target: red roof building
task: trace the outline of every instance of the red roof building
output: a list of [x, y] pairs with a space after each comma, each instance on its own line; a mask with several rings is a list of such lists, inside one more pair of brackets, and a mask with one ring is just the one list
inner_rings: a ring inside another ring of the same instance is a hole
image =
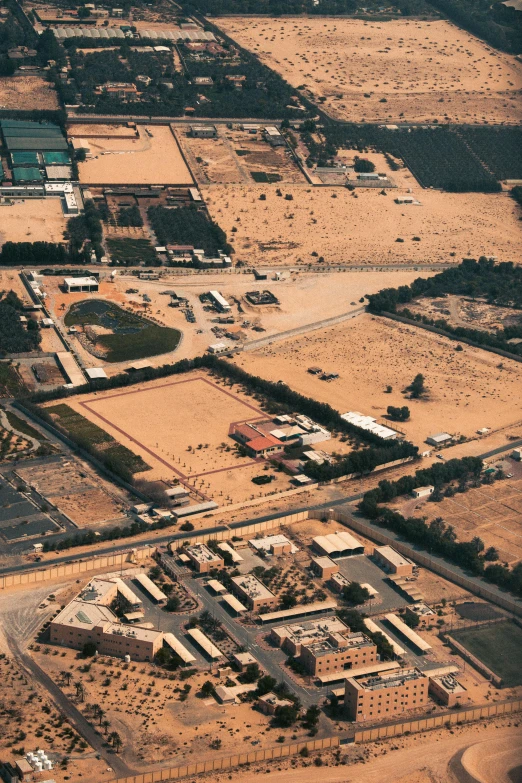
[[252, 457], [260, 457], [281, 451], [284, 447], [283, 442], [271, 436], [259, 436], [245, 443], [245, 449]]

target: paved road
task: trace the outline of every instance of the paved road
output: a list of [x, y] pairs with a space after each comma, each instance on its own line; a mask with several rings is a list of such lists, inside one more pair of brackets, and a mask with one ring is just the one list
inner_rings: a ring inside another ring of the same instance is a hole
[[13, 654], [27, 672], [30, 678], [40, 683], [47, 691], [59, 710], [63, 713], [80, 734], [106, 762], [108, 767], [112, 768], [119, 777], [137, 774], [127, 766], [122, 759], [105, 747], [105, 741], [94, 729], [82, 714], [63, 693], [53, 680], [45, 673], [31, 657], [22, 651], [14, 637], [8, 637], [7, 641]]

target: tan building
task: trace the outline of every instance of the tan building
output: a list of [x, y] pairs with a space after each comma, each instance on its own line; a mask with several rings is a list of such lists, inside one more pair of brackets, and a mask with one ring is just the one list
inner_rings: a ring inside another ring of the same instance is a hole
[[280, 699], [275, 693], [271, 692], [258, 698], [256, 705], [264, 714], [270, 715], [274, 715], [278, 707], [293, 706], [293, 702], [288, 699]]
[[300, 659], [309, 674], [314, 676], [326, 674], [348, 669], [364, 667], [377, 661], [377, 648], [371, 639], [361, 632], [353, 633], [344, 633], [336, 632], [330, 633], [324, 641], [302, 646]]
[[346, 576], [339, 572], [340, 573], [335, 573], [330, 577], [329, 582], [331, 588], [333, 592], [340, 594], [345, 586], [349, 586], [351, 582]]
[[270, 640], [276, 644], [291, 656], [296, 657], [301, 655], [302, 648], [304, 645], [308, 646], [326, 640], [330, 634], [348, 632], [350, 629], [339, 618], [332, 616], [303, 622], [301, 623], [271, 628]]
[[196, 544], [185, 546], [184, 550], [189, 558], [192, 565], [198, 573], [207, 573], [214, 569], [220, 569], [224, 567], [224, 559], [219, 555], [211, 550], [204, 544]]
[[405, 711], [426, 705], [428, 701], [428, 690], [429, 678], [417, 668], [410, 668], [391, 673], [357, 679], [353, 678], [347, 679], [345, 685], [345, 711], [347, 718], [353, 721], [384, 720]]
[[407, 576], [412, 574], [414, 565], [412, 561], [404, 557], [398, 552], [390, 546], [383, 546], [374, 548], [374, 559], [383, 569], [389, 573], [395, 574], [399, 576]]
[[437, 676], [429, 676], [429, 691], [430, 695], [444, 705], [452, 707], [461, 702], [466, 697], [467, 691], [457, 680], [452, 674]]
[[101, 604], [75, 599], [62, 610], [50, 624], [50, 643], [81, 650], [87, 642], [93, 642], [99, 654], [123, 657], [127, 654], [135, 661], [152, 661], [157, 651], [163, 646], [163, 634], [158, 631], [128, 626], [115, 621], [116, 617], [109, 608]]
[[244, 601], [251, 611], [258, 611], [263, 608], [272, 608], [277, 606], [279, 602], [277, 597], [261, 582], [252, 573], [240, 576], [232, 577], [233, 591]]
[[322, 579], [328, 579], [339, 571], [339, 566], [327, 556], [321, 557], [313, 557], [311, 563], [311, 570]]

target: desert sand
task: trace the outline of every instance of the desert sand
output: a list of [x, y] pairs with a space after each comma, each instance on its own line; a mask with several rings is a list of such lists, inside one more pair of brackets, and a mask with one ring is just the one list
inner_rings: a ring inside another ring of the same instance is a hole
[[47, 199], [32, 199], [24, 201], [17, 201], [10, 205], [4, 205], [0, 207], [0, 247], [5, 241], [20, 242], [33, 242], [38, 241], [63, 242], [63, 233], [66, 227], [66, 218], [63, 213], [60, 199], [55, 198]]
[[89, 143], [91, 157], [79, 165], [80, 182], [88, 184], [154, 184], [193, 185], [193, 179], [181, 155], [177, 141], [169, 126], [140, 126], [138, 138], [121, 139], [115, 138], [90, 138]]
[[[413, 443], [422, 447], [426, 436], [443, 431], [470, 437], [481, 427], [497, 428], [521, 420], [519, 400], [522, 390], [522, 366], [514, 361], [503, 360], [501, 369], [496, 355], [466, 346], [458, 353], [455, 342], [419, 329], [366, 314], [333, 328], [265, 347], [257, 351], [238, 355], [234, 360], [247, 370], [273, 381], [285, 380], [294, 390], [328, 403], [342, 413], [353, 410], [378, 418], [384, 415], [389, 405], [410, 407], [411, 419], [399, 427]], [[409, 400], [401, 393], [417, 373], [423, 373], [429, 391], [426, 400]], [[328, 384], [307, 372], [307, 367], [318, 364], [324, 371], [340, 373], [340, 378]], [[483, 452], [487, 450], [487, 437], [481, 444]], [[392, 393], [386, 394], [387, 384], [392, 386]]]
[[[416, 262], [458, 262], [462, 258], [495, 255], [500, 261], [517, 260], [522, 248], [519, 218], [520, 209], [507, 194], [452, 194], [420, 189], [412, 178], [409, 186], [422, 206], [396, 204], [393, 199], [401, 193], [400, 189], [389, 191], [385, 197], [379, 191], [359, 188], [352, 193], [343, 188], [311, 188], [305, 185], [288, 185], [280, 187], [283, 197], [277, 197], [275, 186], [211, 186], [202, 188], [211, 215], [227, 233], [238, 258], [253, 264], [296, 264], [299, 260], [309, 263], [317, 260], [310, 255], [314, 252], [328, 264], [390, 264]], [[283, 200], [286, 193], [294, 196], [292, 201]], [[266, 201], [259, 201], [260, 194], [266, 194]], [[421, 241], [412, 241], [416, 235]]]
[[254, 19], [246, 17], [219, 19], [219, 26], [240, 44], [258, 55], [264, 63], [278, 72], [292, 85], [314, 100], [325, 99], [322, 106], [335, 118], [358, 121], [387, 121], [405, 119], [414, 123], [436, 119], [456, 122], [520, 122], [522, 112], [518, 92], [522, 87], [522, 65], [513, 57], [493, 50], [475, 37], [445, 21], [424, 22], [400, 20], [381, 22], [341, 19]]
[[0, 109], [21, 110], [31, 111], [36, 110], [55, 110], [59, 109], [58, 99], [51, 83], [38, 76], [17, 76], [16, 78], [10, 77], [0, 77]]

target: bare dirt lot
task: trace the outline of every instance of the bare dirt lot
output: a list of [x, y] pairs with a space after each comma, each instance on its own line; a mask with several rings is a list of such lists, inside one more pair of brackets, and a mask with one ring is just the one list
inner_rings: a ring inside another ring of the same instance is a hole
[[320, 99], [325, 109], [335, 118], [357, 121], [379, 121], [404, 120], [414, 122], [441, 120], [456, 122], [520, 122], [522, 113], [518, 92], [522, 87], [522, 68], [514, 57], [495, 51], [473, 36], [445, 21], [424, 22], [400, 20], [384, 22], [367, 22], [360, 20], [302, 19], [257, 19], [237, 17], [218, 20], [219, 24], [226, 33], [259, 56], [261, 60], [314, 100]]
[[37, 76], [19, 76], [15, 77], [0, 77], [0, 108], [14, 110], [57, 110], [59, 106], [58, 100], [52, 84]]
[[260, 131], [254, 134], [238, 130], [226, 130], [219, 128], [218, 137], [211, 139], [193, 138], [178, 131], [178, 137], [184, 149], [188, 150], [196, 177], [201, 184], [213, 183], [218, 184], [244, 183], [248, 184], [265, 175], [274, 182], [305, 183], [305, 178], [295, 163], [286, 147], [273, 148], [263, 139]]
[[10, 205], [3, 205], [0, 209], [0, 247], [5, 241], [20, 242], [34, 242], [39, 241], [62, 242], [66, 224], [66, 218], [63, 213], [60, 198], [49, 198], [47, 199], [31, 199], [24, 201], [17, 201]]
[[[415, 262], [446, 262], [463, 258], [494, 255], [500, 260], [516, 260], [522, 248], [519, 218], [520, 210], [508, 194], [452, 194], [420, 189], [412, 178], [408, 185], [422, 206], [396, 204], [393, 199], [401, 193], [399, 189], [391, 191], [385, 197], [375, 190], [358, 188], [353, 194], [344, 188], [311, 188], [304, 185], [288, 185], [281, 187], [282, 197], [276, 196], [276, 186], [214, 185], [202, 188], [211, 216], [227, 233], [234, 246], [237, 257], [253, 264], [291, 264], [315, 261], [312, 252], [323, 258], [326, 264], [391, 264]], [[266, 196], [266, 201], [259, 201], [262, 194]], [[292, 200], [284, 200], [286, 195], [292, 196]]]
[[[353, 410], [377, 417], [384, 415], [388, 405], [407, 405], [411, 412], [411, 420], [400, 425], [408, 438], [421, 447], [427, 436], [441, 431], [472, 436], [480, 427], [499, 428], [520, 420], [519, 396], [522, 390], [522, 366], [514, 361], [504, 360], [500, 369], [497, 356], [465, 345], [463, 351], [457, 353], [455, 342], [419, 329], [368, 315], [363, 315], [339, 326], [239, 355], [234, 359], [240, 366], [270, 380], [285, 380], [294, 390], [330, 404], [342, 413]], [[424, 374], [429, 393], [426, 400], [409, 400], [401, 392], [418, 372]], [[339, 373], [341, 378], [328, 384], [307, 372], [307, 367], [317, 365], [325, 371]], [[392, 387], [391, 394], [385, 393], [388, 385]]]
[[511, 478], [493, 484], [471, 489], [465, 493], [459, 493], [450, 498], [446, 498], [440, 503], [430, 503], [409, 500], [400, 504], [401, 513], [408, 515], [423, 516], [430, 520], [441, 516], [447, 524], [452, 526], [460, 540], [471, 540], [475, 535], [482, 539], [486, 548], [493, 547], [497, 549], [501, 561], [515, 565], [522, 557], [522, 479]]
[[471, 328], [490, 332], [510, 326], [518, 325], [521, 321], [520, 312], [511, 308], [492, 305], [481, 299], [472, 299], [465, 297], [449, 295], [441, 298], [427, 299], [422, 298], [409, 304], [408, 309], [415, 313], [420, 313], [430, 318], [442, 318], [455, 327]]
[[79, 165], [80, 182], [88, 184], [154, 184], [193, 185], [193, 179], [182, 157], [177, 141], [170, 127], [166, 126], [139, 126], [139, 138], [115, 138], [110, 135], [106, 138], [91, 138], [89, 144], [91, 157]]

